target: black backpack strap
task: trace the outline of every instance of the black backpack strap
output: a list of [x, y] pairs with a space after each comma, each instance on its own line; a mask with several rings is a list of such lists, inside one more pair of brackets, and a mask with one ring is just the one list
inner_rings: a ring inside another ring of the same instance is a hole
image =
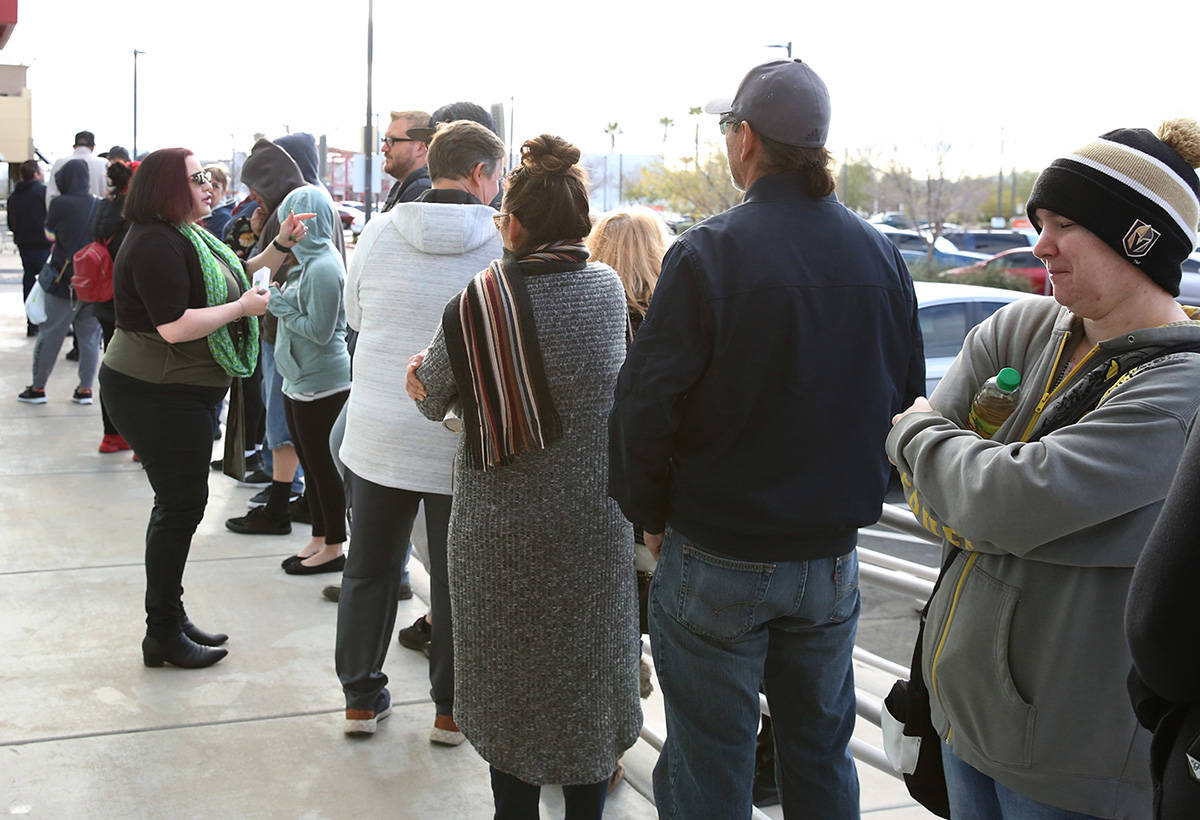
[[1200, 341], [1193, 341], [1172, 346], [1140, 349], [1109, 358], [1092, 369], [1054, 404], [1052, 413], [1044, 415], [1028, 441], [1034, 442], [1054, 431], [1075, 423], [1097, 407], [1105, 394], [1132, 370], [1158, 358], [1181, 352], [1200, 352]]

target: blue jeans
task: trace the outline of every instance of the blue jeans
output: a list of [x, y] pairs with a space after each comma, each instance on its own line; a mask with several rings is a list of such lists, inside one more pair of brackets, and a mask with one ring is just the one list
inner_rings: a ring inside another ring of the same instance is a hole
[[665, 702], [667, 737], [653, 776], [656, 804], [662, 818], [748, 818], [751, 809], [760, 684], [765, 687], [775, 734], [777, 781], [785, 817], [858, 818], [859, 788], [855, 764], [847, 748], [856, 718], [852, 655], [860, 606], [857, 554], [795, 562], [758, 562], [737, 560], [709, 552], [668, 529], [650, 591], [649, 624], [654, 660]]
[[952, 817], [956, 820], [1100, 820], [1093, 816], [1051, 806], [1024, 796], [1006, 787], [961, 760], [943, 742], [942, 747], [942, 757]]
[[[275, 366], [273, 345], [263, 340], [261, 344], [262, 388], [265, 413], [266, 447], [262, 454], [263, 469], [269, 476], [273, 469], [273, 459], [271, 450], [289, 444], [293, 444], [286, 420], [283, 403], [282, 378]], [[298, 465], [291, 486], [291, 494], [298, 495], [304, 493], [303, 468]]]

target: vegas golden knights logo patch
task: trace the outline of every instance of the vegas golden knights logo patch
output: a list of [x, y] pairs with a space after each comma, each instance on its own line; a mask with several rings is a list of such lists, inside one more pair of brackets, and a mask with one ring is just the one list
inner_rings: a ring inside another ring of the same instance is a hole
[[1126, 255], [1131, 258], [1145, 257], [1162, 234], [1148, 224], [1140, 220], [1135, 220], [1123, 240], [1123, 245]]

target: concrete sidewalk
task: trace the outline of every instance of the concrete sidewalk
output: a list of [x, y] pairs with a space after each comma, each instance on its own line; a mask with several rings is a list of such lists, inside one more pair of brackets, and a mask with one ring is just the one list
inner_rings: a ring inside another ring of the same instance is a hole
[[[71, 404], [76, 365], [59, 358], [43, 405], [23, 405], [14, 398], [29, 382], [34, 339], [26, 339], [16, 255], [0, 253], [0, 533], [0, 644], [6, 661], [0, 669], [0, 814], [50, 818], [183, 817], [289, 817], [490, 818], [493, 812], [487, 765], [468, 744], [455, 748], [431, 746], [427, 736], [434, 720], [425, 656], [393, 645], [387, 661], [394, 712], [369, 741], [349, 741], [342, 733], [343, 697], [332, 665], [336, 606], [323, 600], [320, 589], [340, 576], [285, 576], [278, 563], [307, 540], [306, 526], [285, 537], [234, 535], [223, 528], [225, 518], [244, 514], [253, 491], [213, 472], [207, 512], [193, 542], [185, 583], [188, 612], [201, 627], [230, 633], [228, 657], [206, 670], [148, 669], [141, 662], [144, 531], [153, 496], [141, 470], [128, 453], [98, 454], [102, 432], [99, 407]], [[606, 818], [654, 818], [653, 804], [626, 783], [610, 796]], [[400, 604], [397, 625], [407, 625], [425, 611], [429, 579], [418, 570], [413, 577], [418, 597]], [[547, 788], [543, 797], [545, 817], [561, 817], [561, 790]]]
[[[350, 741], [340, 731], [344, 701], [332, 666], [336, 607], [322, 599], [320, 589], [340, 576], [287, 576], [278, 564], [308, 539], [304, 525], [285, 537], [234, 535], [223, 528], [225, 518], [244, 514], [251, 491], [213, 472], [207, 513], [195, 537], [185, 578], [187, 611], [201, 628], [230, 633], [229, 657], [204, 670], [148, 669], [141, 662], [144, 531], [153, 496], [143, 474], [128, 452], [106, 455], [96, 452], [102, 433], [99, 407], [71, 404], [76, 365], [59, 358], [43, 405], [23, 405], [14, 398], [29, 383], [34, 339], [25, 338], [19, 262], [10, 247], [0, 251], [0, 533], [0, 648], [6, 661], [0, 671], [0, 814], [50, 818], [182, 817], [187, 818], [490, 818], [493, 813], [487, 766], [467, 743], [457, 748], [433, 747], [427, 738], [434, 719], [425, 656], [393, 645], [386, 664], [394, 712], [371, 740]], [[642, 740], [625, 755], [626, 779], [610, 796], [604, 816], [613, 820], [656, 817], [651, 796], [651, 771], [658, 755]], [[874, 820], [913, 820], [930, 816], [913, 803], [898, 780], [860, 764], [863, 815]], [[425, 611], [429, 579], [414, 560], [415, 599], [400, 604], [396, 624], [407, 625]], [[883, 695], [892, 680], [856, 664], [860, 687]], [[665, 735], [661, 697], [657, 691], [644, 705], [647, 725]], [[543, 789], [542, 818], [563, 817], [561, 790]], [[856, 733], [878, 746], [878, 730], [860, 720]]]

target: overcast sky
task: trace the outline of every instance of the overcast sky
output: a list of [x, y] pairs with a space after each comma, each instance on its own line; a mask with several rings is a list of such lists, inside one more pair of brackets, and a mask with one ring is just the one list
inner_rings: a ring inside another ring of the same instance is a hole
[[[690, 154], [698, 121], [702, 141], [719, 141], [714, 117], [691, 117], [687, 109], [733, 91], [750, 66], [785, 54], [766, 45], [793, 41], [793, 55], [809, 61], [830, 87], [834, 111], [828, 147], [840, 157], [868, 154], [883, 166], [896, 155], [919, 175], [930, 168], [937, 145], [945, 145], [948, 171], [987, 174], [1001, 166], [1035, 169], [1105, 130], [1131, 126], [1155, 128], [1166, 117], [1200, 115], [1196, 14], [1185, 3], [1145, 0], [1123, 13], [1079, 2], [946, 3], [848, 2], [679, 2], [610, 0], [600, 3], [381, 0], [374, 5], [374, 107], [384, 128], [391, 108], [433, 108], [462, 98], [515, 113], [516, 142], [543, 131], [558, 133], [589, 152], [608, 152], [607, 123], [620, 123], [617, 151], [632, 154]], [[140, 49], [138, 149], [183, 145], [212, 160], [249, 148], [255, 131], [274, 139], [288, 129], [328, 135], [330, 146], [361, 150], [366, 111], [367, 0], [210, 0], [195, 4], [142, 0], [21, 0], [18, 24], [0, 62], [29, 64], [35, 144], [50, 159], [69, 152], [74, 131], [94, 130], [99, 146], [132, 145], [133, 49]], [[664, 145], [661, 117], [675, 120]]]

